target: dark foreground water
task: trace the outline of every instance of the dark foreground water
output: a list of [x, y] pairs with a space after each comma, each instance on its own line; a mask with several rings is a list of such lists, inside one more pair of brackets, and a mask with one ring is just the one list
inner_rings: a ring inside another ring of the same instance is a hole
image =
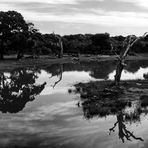
[[[148, 117], [147, 115], [148, 111], [147, 106], [142, 107], [140, 113], [139, 110], [140, 107], [138, 101], [133, 101], [132, 104], [124, 109], [124, 113], [120, 112], [118, 114], [100, 115], [96, 116], [93, 112], [89, 113], [91, 110], [79, 104], [80, 98], [78, 94], [70, 93], [68, 89], [74, 89], [74, 84], [81, 82], [112, 80], [115, 74], [116, 62], [86, 62], [82, 63], [72, 63], [60, 65], [61, 64], [54, 65], [44, 68], [17, 69], [11, 72], [5, 72], [0, 75], [0, 118], [0, 148], [75, 148], [141, 148], [148, 148]], [[148, 73], [148, 61], [139, 61], [137, 62], [129, 62], [122, 75], [122, 80], [134, 80], [139, 79], [144, 80], [145, 78], [144, 74]]]

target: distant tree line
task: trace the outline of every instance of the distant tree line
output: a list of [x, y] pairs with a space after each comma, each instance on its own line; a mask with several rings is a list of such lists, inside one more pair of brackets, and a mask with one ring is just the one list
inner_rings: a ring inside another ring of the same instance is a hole
[[[120, 36], [110, 37], [110, 34], [106, 33], [98, 34], [84, 34], [66, 35], [62, 36], [58, 35], [53, 34], [55, 33], [47, 34], [43, 34], [39, 32], [39, 30], [35, 28], [33, 23], [28, 23], [26, 22], [21, 14], [15, 11], [8, 11], [6, 12], [0, 11], [0, 59], [3, 59], [5, 54], [6, 55], [13, 54], [17, 54], [18, 59], [22, 58], [25, 54], [30, 54], [34, 57], [38, 57], [40, 55], [55, 55], [59, 57], [63, 56], [60, 54], [76, 55], [81, 54], [119, 54], [123, 49], [123, 43], [126, 37], [122, 36]], [[146, 36], [146, 37], [137, 42], [134, 46], [133, 46], [131, 51], [134, 53], [146, 53], [148, 48], [148, 36]], [[62, 46], [63, 50], [61, 53], [61, 46]]]

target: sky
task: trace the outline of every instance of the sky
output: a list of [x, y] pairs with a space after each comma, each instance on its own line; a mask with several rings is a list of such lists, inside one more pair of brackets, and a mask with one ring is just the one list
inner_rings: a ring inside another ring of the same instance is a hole
[[26, 21], [34, 23], [36, 28], [40, 30], [40, 32], [45, 33], [50, 33], [54, 32], [61, 35], [70, 34], [77, 34], [81, 33], [83, 34], [90, 33], [94, 34], [95, 33], [102, 33], [109, 32], [112, 36], [119, 35], [127, 35], [134, 34], [139, 36], [143, 34], [148, 31], [148, 0], [0, 0], [0, 11], [4, 11], [13, 10], [20, 12], [24, 17]]

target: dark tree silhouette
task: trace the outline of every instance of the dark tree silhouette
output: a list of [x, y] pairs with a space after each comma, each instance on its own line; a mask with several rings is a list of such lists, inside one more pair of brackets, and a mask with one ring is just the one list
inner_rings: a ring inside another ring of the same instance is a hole
[[12, 49], [17, 52], [17, 59], [21, 59], [24, 55], [24, 51], [27, 47], [28, 41], [27, 43], [28, 37], [27, 39], [26, 33], [16, 33], [16, 34], [12, 36], [11, 45], [10, 43], [11, 49]]
[[28, 26], [23, 17], [21, 14], [15, 11], [10, 11], [6, 12], [0, 11], [0, 38], [1, 42], [0, 53], [0, 59], [4, 59], [3, 58], [5, 52], [4, 45], [4, 43], [9, 40], [8, 39], [14, 35], [21, 33], [27, 33], [28, 31]]
[[62, 37], [58, 35], [56, 35], [53, 31], [53, 34], [57, 40], [57, 42], [56, 42], [58, 49], [59, 47], [58, 58], [62, 58], [63, 56], [63, 44]]
[[40, 94], [44, 88], [46, 84], [46, 82], [45, 82], [42, 84], [35, 85], [35, 80], [37, 77], [34, 71], [30, 70], [26, 70], [18, 69], [20, 70], [16, 70], [10, 73], [10, 76], [6, 76], [3, 72], [0, 76], [0, 111], [3, 113], [8, 113], [6, 112], [12, 113], [16, 113], [20, 111], [24, 108], [26, 103], [35, 99], [35, 96]]
[[133, 35], [127, 37], [124, 41], [123, 46], [123, 50], [120, 55], [119, 57], [118, 55], [118, 62], [116, 70], [115, 81], [115, 85], [118, 86], [120, 81], [121, 76], [123, 69], [124, 68], [126, 64], [125, 63], [126, 58], [129, 51], [137, 41], [138, 41], [142, 38], [143, 38], [147, 35], [147, 31], [143, 36], [139, 37], [137, 37]]
[[125, 139], [129, 141], [133, 141], [130, 139], [132, 138], [136, 140], [144, 141], [141, 137], [137, 137], [132, 133], [134, 132], [130, 132], [126, 127], [125, 123], [123, 122], [125, 122], [124, 119], [124, 114], [121, 112], [119, 112], [117, 116], [117, 121], [112, 128], [109, 129], [110, 133], [108, 134], [111, 134], [111, 132], [114, 132], [117, 125], [118, 125], [118, 133], [119, 139], [121, 139], [124, 144], [125, 140]]

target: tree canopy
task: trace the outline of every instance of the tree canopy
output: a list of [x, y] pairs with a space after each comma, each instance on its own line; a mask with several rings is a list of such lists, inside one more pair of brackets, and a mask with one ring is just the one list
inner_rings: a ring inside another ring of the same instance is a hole
[[[118, 36], [111, 37], [109, 33], [86, 34], [82, 34], [68, 35], [61, 36], [53, 33], [45, 34], [40, 33], [38, 29], [35, 28], [33, 23], [29, 22], [29, 23], [25, 21], [24, 17], [18, 12], [14, 11], [8, 11], [6, 12], [0, 11], [0, 59], [4, 59], [4, 54], [10, 54], [12, 53], [17, 54], [17, 58], [20, 59], [25, 54], [23, 53], [28, 54], [37, 55], [43, 54], [44, 55], [50, 54], [55, 55], [61, 58], [63, 54], [73, 55], [86, 54], [120, 54], [123, 50], [124, 41], [126, 37], [120, 35]], [[131, 51], [134, 53], [134, 52], [139, 53], [143, 53], [147, 52], [148, 42], [148, 36], [145, 36], [145, 37], [141, 39], [133, 46]]]
[[24, 35], [25, 36], [28, 32], [28, 25], [25, 21], [22, 15], [19, 13], [15, 11], [11, 11], [5, 12], [1, 11], [0, 14], [0, 37], [1, 43], [0, 58], [3, 59], [3, 56], [5, 52], [5, 43], [8, 42], [9, 39], [13, 36], [19, 35], [18, 39], [19, 37], [20, 39], [20, 34]]

